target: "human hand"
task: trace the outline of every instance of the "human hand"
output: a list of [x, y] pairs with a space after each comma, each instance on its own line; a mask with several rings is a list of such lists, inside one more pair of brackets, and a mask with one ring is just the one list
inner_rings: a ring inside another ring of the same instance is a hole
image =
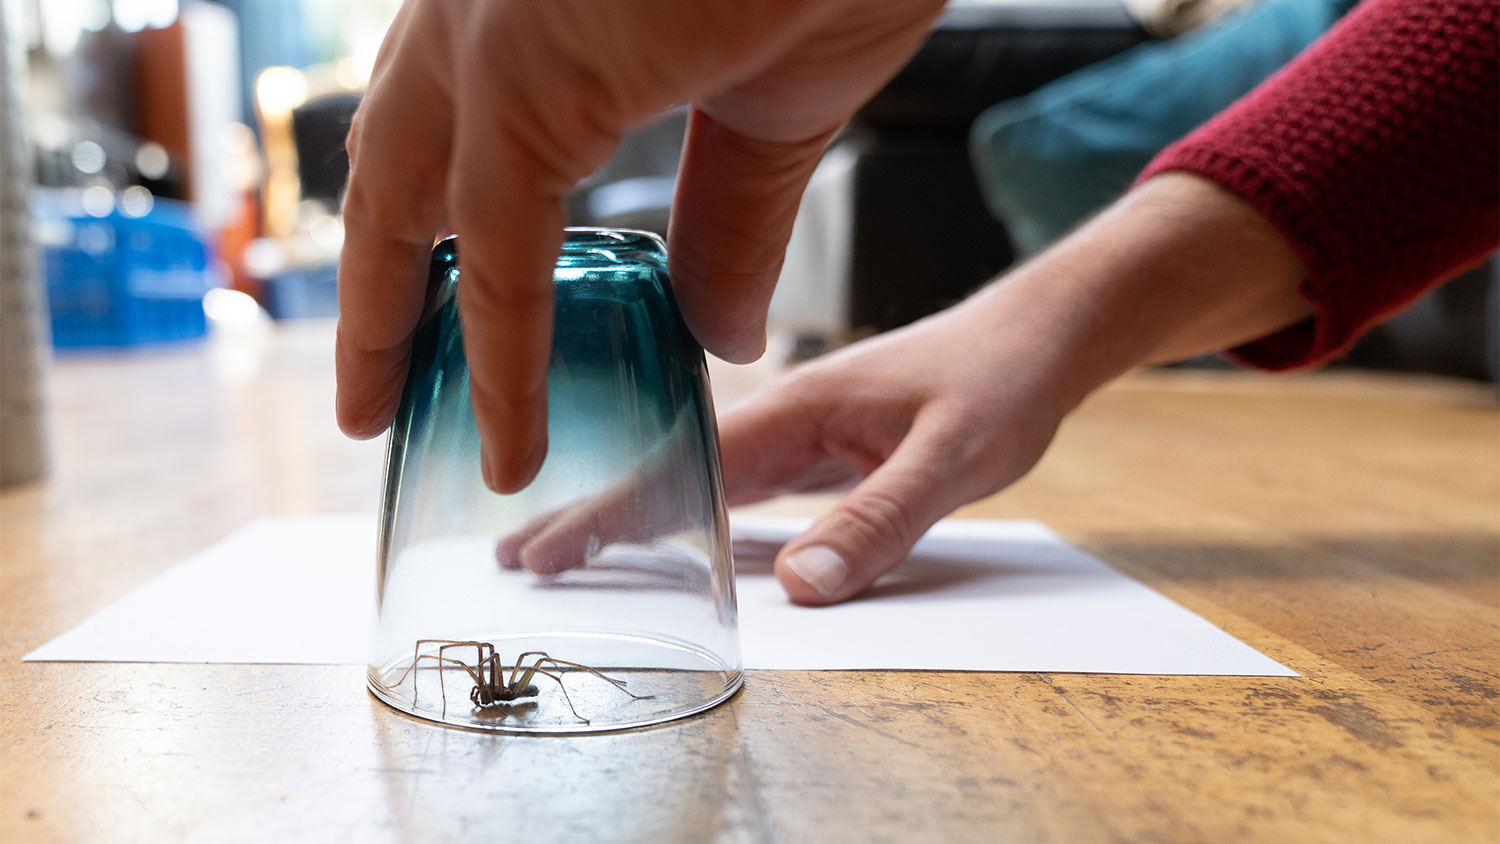
[[379, 435], [393, 418], [407, 371], [410, 341], [424, 300], [427, 257], [435, 234], [448, 225], [462, 236], [464, 281], [459, 294], [486, 485], [500, 492], [516, 492], [533, 478], [546, 454], [546, 374], [552, 319], [551, 271], [564, 233], [563, 199], [576, 183], [605, 162], [626, 131], [675, 104], [693, 104], [673, 209], [669, 251], [675, 290], [689, 328], [708, 350], [731, 361], [751, 361], [763, 351], [765, 313], [802, 191], [828, 139], [915, 50], [942, 4], [937, 0], [821, 0], [637, 0], [633, 2], [408, 0], [389, 31], [349, 139], [351, 171], [345, 206], [346, 241], [340, 266], [337, 415], [344, 432], [362, 438]]
[[[1095, 389], [1136, 365], [1222, 350], [1296, 323], [1310, 311], [1296, 291], [1302, 268], [1284, 239], [1245, 203], [1197, 177], [1169, 174], [1148, 181], [1051, 249], [954, 308], [906, 328], [865, 341], [795, 370], [723, 416], [720, 425], [726, 491], [731, 504], [746, 504], [786, 493], [829, 491], [854, 486], [840, 504], [780, 550], [774, 568], [791, 599], [808, 604], [834, 603], [855, 596], [902, 559], [933, 522], [960, 506], [1006, 487], [1036, 464], [1062, 418]], [[499, 543], [500, 564], [547, 574], [587, 563], [588, 549], [670, 533], [680, 528], [675, 513], [645, 513], [642, 502], [672, 499], [653, 490], [671, 480], [669, 460], [651, 461], [612, 490], [536, 520]]]
[[780, 550], [775, 573], [793, 601], [814, 604], [834, 603], [855, 596], [901, 560], [929, 527], [951, 511], [1012, 484], [1038, 461], [1063, 417], [1095, 389], [1135, 366], [1228, 348], [1299, 322], [1311, 309], [1297, 293], [1302, 268], [1285, 239], [1248, 204], [1193, 175], [1166, 174], [1141, 185], [1057, 245], [955, 308], [894, 333], [849, 348], [803, 368], [751, 399], [720, 422], [729, 503], [743, 504], [785, 493], [829, 490], [856, 483], [837, 507]]
[[[1052, 359], [1064, 335], [1041, 330], [1008, 291], [997, 288], [949, 311], [907, 328], [863, 342], [803, 366], [749, 398], [719, 421], [725, 488], [730, 504], [745, 504], [787, 493], [852, 490], [837, 507], [779, 552], [775, 570], [791, 599], [802, 603], [825, 604], [852, 598], [903, 558], [929, 526], [955, 508], [1007, 486], [1036, 462], [1074, 398], [1073, 371]], [[594, 555], [617, 543], [649, 543], [685, 528], [691, 496], [682, 488], [679, 432], [668, 436], [639, 467], [607, 490], [535, 519], [498, 541], [496, 556], [501, 566], [546, 575], [589, 564]]]
[[1058, 339], [1033, 330], [1024, 311], [1012, 308], [1005, 295], [987, 295], [909, 327], [855, 345], [803, 366], [751, 397], [720, 420], [726, 491], [731, 505], [747, 504], [784, 494], [848, 490], [840, 502], [777, 552], [774, 571], [791, 600], [806, 604], [831, 604], [855, 597], [907, 556], [912, 546], [938, 520], [963, 505], [999, 491], [1025, 474], [1043, 454], [1062, 418], [1086, 392], [1069, 369], [1050, 354]]

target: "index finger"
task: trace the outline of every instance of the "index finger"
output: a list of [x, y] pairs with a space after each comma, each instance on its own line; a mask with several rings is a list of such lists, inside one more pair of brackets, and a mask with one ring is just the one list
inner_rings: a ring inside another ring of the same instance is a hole
[[547, 450], [547, 370], [551, 349], [554, 296], [552, 270], [561, 248], [566, 220], [562, 197], [570, 185], [507, 128], [517, 109], [494, 89], [473, 85], [463, 93], [457, 115], [448, 203], [459, 238], [461, 277], [458, 293], [470, 379], [470, 397], [482, 443], [481, 466], [487, 487], [506, 494], [522, 489], [539, 471]]
[[350, 437], [367, 438], [380, 434], [393, 419], [406, 374], [411, 339], [424, 301], [427, 257], [444, 215], [443, 185], [448, 163], [451, 107], [437, 79], [420, 61], [402, 53], [403, 45], [427, 24], [405, 13], [393, 26], [383, 69], [373, 80], [351, 127], [348, 144], [351, 166], [344, 206], [345, 237], [338, 274], [339, 325], [336, 346], [337, 393], [336, 408], [339, 425]]

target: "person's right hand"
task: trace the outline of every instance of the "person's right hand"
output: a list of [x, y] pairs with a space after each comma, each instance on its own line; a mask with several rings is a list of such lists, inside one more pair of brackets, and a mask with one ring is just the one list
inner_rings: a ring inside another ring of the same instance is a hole
[[551, 272], [564, 233], [563, 197], [606, 161], [626, 131], [670, 107], [689, 102], [693, 107], [674, 201], [669, 249], [674, 287], [688, 325], [707, 350], [732, 361], [751, 361], [764, 350], [764, 318], [801, 193], [828, 140], [918, 47], [942, 4], [937, 0], [488, 0], [408, 0], [388, 33], [349, 139], [351, 171], [345, 206], [346, 240], [340, 266], [337, 412], [340, 425], [351, 437], [374, 437], [390, 425], [407, 371], [410, 342], [424, 299], [427, 257], [436, 233], [449, 226], [461, 236], [463, 279], [459, 296], [486, 484], [500, 492], [523, 488], [539, 469], [546, 452], [546, 371], [551, 339]]

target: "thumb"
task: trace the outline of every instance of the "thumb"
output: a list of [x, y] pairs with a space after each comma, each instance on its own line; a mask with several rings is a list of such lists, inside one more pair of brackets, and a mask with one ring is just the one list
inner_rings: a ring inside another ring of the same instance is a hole
[[856, 595], [905, 558], [912, 547], [935, 522], [974, 497], [969, 494], [974, 472], [958, 461], [954, 440], [933, 435], [919, 436], [914, 429], [889, 458], [854, 489], [833, 510], [816, 520], [807, 531], [790, 542], [779, 552], [774, 569], [789, 598], [798, 603], [820, 605], [840, 602]]

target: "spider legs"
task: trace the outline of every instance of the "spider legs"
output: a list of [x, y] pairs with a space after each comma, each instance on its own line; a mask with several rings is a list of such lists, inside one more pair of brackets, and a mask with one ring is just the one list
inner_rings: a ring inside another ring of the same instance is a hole
[[[419, 639], [414, 646], [413, 659], [391, 687], [401, 686], [409, 675], [414, 677], [423, 659], [436, 664], [444, 717], [447, 703], [444, 671], [453, 668], [462, 669], [474, 683], [470, 696], [471, 702], [479, 709], [509, 705], [521, 698], [537, 695], [532, 681], [538, 674], [556, 682], [573, 716], [586, 725], [592, 722], [578, 712], [564, 681], [565, 676], [570, 670], [588, 673], [608, 683], [634, 700], [648, 699], [653, 696], [635, 694], [628, 690], [626, 681], [609, 677], [597, 669], [581, 663], [554, 658], [542, 651], [529, 651], [519, 654], [508, 672], [493, 644], [488, 642], [467, 640]], [[456, 656], [449, 656], [447, 651], [471, 648], [475, 648], [475, 660], [472, 664]], [[419, 685], [413, 680], [412, 704], [416, 705]], [[436, 645], [436, 652], [422, 653], [423, 648]]]

